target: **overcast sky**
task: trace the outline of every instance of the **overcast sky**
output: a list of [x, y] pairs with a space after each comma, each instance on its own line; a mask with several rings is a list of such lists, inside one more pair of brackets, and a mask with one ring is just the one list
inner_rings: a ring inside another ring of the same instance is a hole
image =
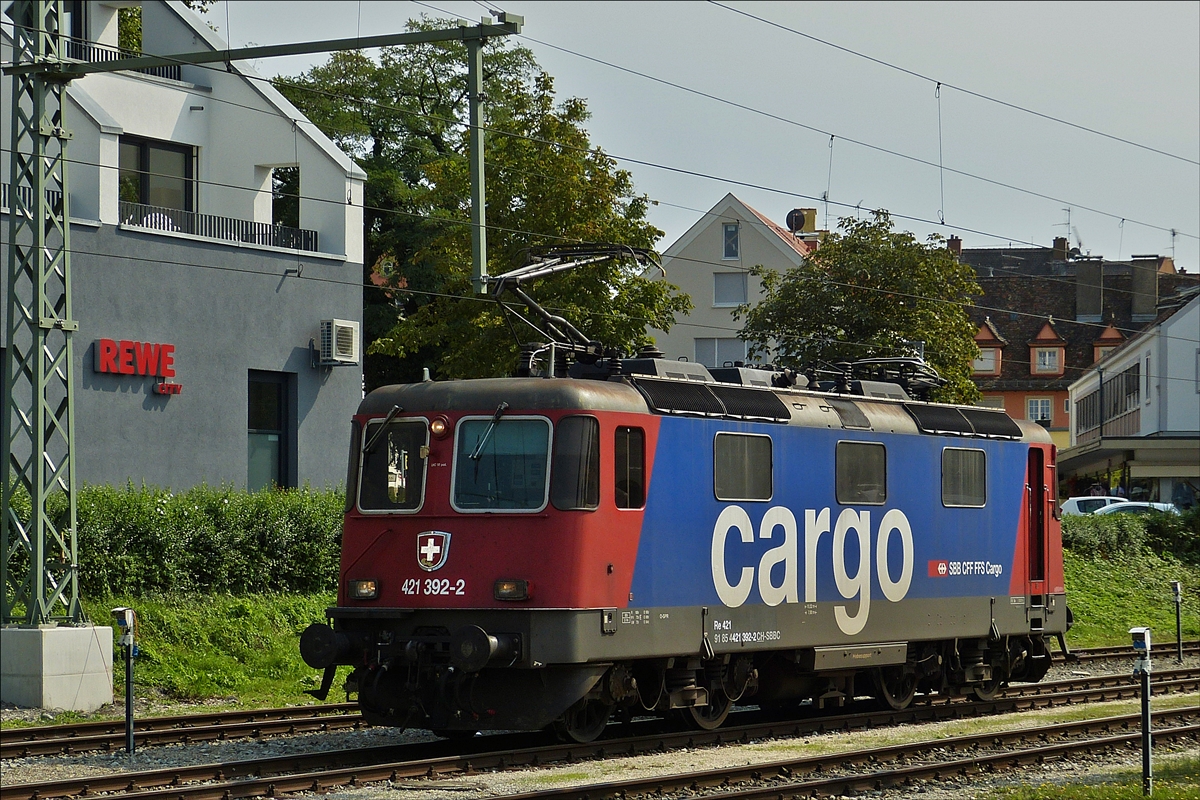
[[[641, 191], [657, 202], [650, 219], [667, 233], [658, 248], [665, 249], [729, 190], [779, 223], [793, 207], [823, 205], [810, 199], [830, 191], [829, 219], [876, 207], [921, 220], [897, 219], [897, 225], [919, 233], [959, 234], [969, 248], [1032, 242], [1045, 245], [1066, 231], [1067, 205], [1083, 250], [1112, 259], [1143, 253], [1175, 254], [1178, 265], [1196, 273], [1200, 261], [1200, 3], [828, 3], [728, 2], [733, 8], [959, 88], [941, 88], [941, 165], [1053, 198], [1046, 199], [870, 149], [869, 145], [939, 163], [939, 108], [935, 84], [707, 2], [527, 2], [485, 3], [525, 17], [522, 42], [555, 79], [559, 95], [586, 98], [593, 115], [589, 128], [594, 143], [623, 162]], [[234, 47], [401, 31], [407, 18], [439, 12], [415, 2], [238, 2], [215, 2], [206, 17]], [[975, 92], [1178, 156], [1155, 153], [966, 94]], [[570, 50], [754, 109], [745, 110], [548, 47]], [[264, 74], [295, 74], [325, 58], [308, 56], [259, 62]], [[472, 21], [487, 13], [480, 3], [434, 0], [431, 5]]]

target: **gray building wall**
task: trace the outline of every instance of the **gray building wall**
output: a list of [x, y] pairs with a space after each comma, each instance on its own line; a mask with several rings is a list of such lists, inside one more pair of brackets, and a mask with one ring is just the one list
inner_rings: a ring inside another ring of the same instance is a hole
[[[287, 373], [293, 386], [294, 442], [290, 479], [320, 488], [345, 482], [349, 421], [361, 398], [361, 367], [312, 368], [308, 344], [319, 334], [319, 321], [328, 317], [362, 321], [362, 264], [308, 254], [273, 252], [82, 222], [72, 225], [73, 314], [80, 325], [74, 341], [77, 477], [86, 484], [140, 482], [182, 490], [198, 484], [245, 486], [247, 478], [247, 382], [250, 369]], [[153, 393], [154, 377], [94, 372], [94, 342], [101, 338], [174, 344], [176, 377], [169, 380], [182, 385], [182, 393], [172, 396]], [[7, 232], [8, 214], [0, 214], [0, 223]], [[2, 247], [0, 255], [7, 266], [8, 247]], [[0, 291], [6, 308], [6, 285]]]

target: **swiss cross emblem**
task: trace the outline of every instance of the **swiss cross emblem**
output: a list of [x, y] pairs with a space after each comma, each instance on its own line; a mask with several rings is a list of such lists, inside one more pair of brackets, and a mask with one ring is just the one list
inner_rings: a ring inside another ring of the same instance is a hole
[[451, 534], [446, 532], [436, 531], [427, 531], [417, 535], [417, 558], [419, 566], [426, 571], [434, 571], [442, 567], [446, 562], [448, 556]]

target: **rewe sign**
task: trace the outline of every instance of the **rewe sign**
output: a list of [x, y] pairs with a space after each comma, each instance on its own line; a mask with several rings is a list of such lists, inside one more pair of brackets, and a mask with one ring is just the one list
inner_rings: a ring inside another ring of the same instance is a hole
[[162, 378], [153, 385], [153, 392], [163, 395], [180, 394], [182, 389], [180, 384], [170, 382], [166, 379], [175, 377], [174, 360], [175, 346], [171, 344], [142, 342], [127, 340], [97, 339], [94, 348], [94, 370], [99, 373], [110, 373], [120, 375], [138, 375]]

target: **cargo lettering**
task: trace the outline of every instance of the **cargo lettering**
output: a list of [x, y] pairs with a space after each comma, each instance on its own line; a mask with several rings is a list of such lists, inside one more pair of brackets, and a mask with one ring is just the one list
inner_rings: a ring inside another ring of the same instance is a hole
[[[726, 543], [734, 529], [743, 545], [755, 541], [755, 528], [747, 512], [739, 506], [730, 505], [721, 512], [714, 527], [711, 546], [712, 581], [721, 602], [728, 607], [739, 607], [746, 602], [756, 583], [762, 601], [769, 606], [800, 602], [799, 559], [799, 530], [797, 521], [791, 510], [782, 506], [769, 507], [758, 527], [757, 538], [779, 543], [762, 554], [758, 566], [741, 566], [735, 581], [731, 582], [725, 559]], [[844, 634], [851, 635], [862, 632], [870, 612], [872, 576], [871, 512], [844, 508], [833, 525], [830, 543], [835, 587], [843, 599], [859, 602], [852, 614], [848, 603], [834, 606], [835, 621]], [[900, 509], [890, 509], [880, 520], [875, 541], [875, 575], [885, 600], [899, 603], [907, 594], [912, 581], [914, 549], [911, 525]], [[804, 603], [817, 603], [817, 557], [822, 538], [831, 533], [831, 511], [806, 509], [804, 515]], [[902, 556], [899, 575], [892, 575], [887, 556], [893, 535], [898, 538]], [[847, 563], [846, 543], [852, 536], [857, 545], [857, 558], [854, 564]], [[783, 568], [781, 581], [776, 585], [773, 576], [780, 564]]]

